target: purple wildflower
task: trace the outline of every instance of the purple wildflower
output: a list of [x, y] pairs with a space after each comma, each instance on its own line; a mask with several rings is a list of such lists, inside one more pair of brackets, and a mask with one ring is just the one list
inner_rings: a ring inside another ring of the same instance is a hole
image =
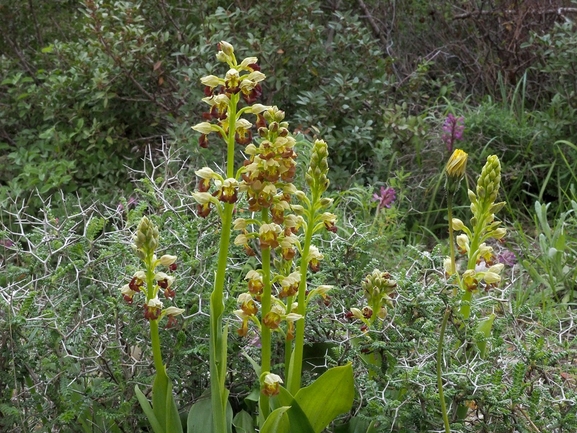
[[14, 242], [9, 239], [0, 239], [0, 246], [6, 247], [9, 248], [13, 247], [15, 245]]
[[380, 191], [380, 195], [374, 193], [372, 199], [379, 202], [378, 207], [379, 210], [383, 208], [383, 207], [390, 208], [392, 204], [396, 198], [396, 194], [395, 190], [391, 187], [387, 187], [381, 186]]
[[452, 113], [449, 113], [442, 128], [443, 132], [442, 139], [447, 146], [449, 152], [452, 152], [454, 143], [458, 140], [462, 140], [462, 138], [465, 126], [463, 117], [456, 118]]
[[[130, 209], [135, 207], [138, 203], [137, 199], [136, 198], [131, 196], [128, 200], [127, 203], [127, 208]], [[122, 203], [119, 203], [116, 210], [117, 212], [121, 212], [124, 211], [124, 207]]]
[[500, 263], [504, 264], [507, 266], [513, 266], [517, 262], [517, 258], [515, 254], [511, 251], [509, 250], [505, 250], [497, 256], [497, 262]]

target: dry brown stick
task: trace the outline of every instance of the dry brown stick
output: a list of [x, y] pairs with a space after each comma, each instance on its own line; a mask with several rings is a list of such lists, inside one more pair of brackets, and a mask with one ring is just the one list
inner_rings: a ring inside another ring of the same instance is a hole
[[387, 47], [387, 42], [380, 29], [367, 7], [363, 0], [358, 0], [359, 4], [365, 15], [373, 31], [377, 36], [383, 45], [383, 47]]
[[40, 83], [36, 77], [36, 74], [34, 69], [28, 62], [22, 51], [20, 50], [15, 41], [12, 40], [8, 34], [4, 34], [5, 38], [19, 59], [21, 64], [24, 68], [29, 74], [36, 84], [36, 85], [40, 85]]

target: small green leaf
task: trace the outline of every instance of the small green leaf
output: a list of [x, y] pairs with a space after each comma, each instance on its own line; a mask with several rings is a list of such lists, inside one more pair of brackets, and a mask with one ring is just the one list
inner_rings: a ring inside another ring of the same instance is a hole
[[376, 422], [361, 418], [357, 417], [353, 417], [350, 421], [345, 424], [339, 425], [341, 426], [336, 426], [334, 432], [337, 433], [376, 433], [376, 428], [375, 426]]
[[152, 428], [155, 433], [165, 433], [156, 417], [152, 408], [148, 400], [140, 390], [138, 386], [139, 385], [135, 385], [135, 393], [143, 411], [147, 417]]
[[290, 427], [289, 419], [287, 411], [291, 408], [287, 406], [283, 406], [276, 409], [270, 413], [260, 431], [262, 433], [295, 433]]
[[487, 340], [490, 337], [493, 324], [495, 318], [495, 314], [491, 314], [490, 316], [484, 319], [478, 324], [477, 331], [483, 335], [483, 338], [477, 341], [476, 343], [481, 355], [481, 358], [484, 358], [486, 352]]

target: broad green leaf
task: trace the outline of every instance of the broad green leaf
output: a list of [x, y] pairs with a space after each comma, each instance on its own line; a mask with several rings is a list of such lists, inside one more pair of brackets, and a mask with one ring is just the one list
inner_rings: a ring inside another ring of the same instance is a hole
[[172, 392], [171, 383], [163, 367], [163, 371], [157, 371], [153, 384], [152, 390], [153, 410], [159, 422], [166, 433], [178, 432], [182, 432], [182, 425], [180, 421], [180, 417], [178, 411]]
[[[213, 425], [212, 416], [213, 414], [210, 395], [209, 393], [205, 393], [191, 408], [188, 414], [187, 423], [187, 433], [213, 433]], [[226, 414], [227, 423], [226, 423], [227, 433], [232, 433], [232, 427], [233, 413], [232, 408], [227, 401]]]
[[248, 412], [242, 410], [236, 414], [232, 422], [236, 429], [236, 433], [255, 433], [253, 418]]
[[316, 433], [311, 424], [312, 419], [309, 419], [303, 408], [301, 408], [297, 401], [293, 399], [291, 406], [288, 412], [290, 427], [290, 433]]
[[353, 417], [350, 421], [345, 424], [335, 427], [334, 433], [376, 433], [376, 428], [375, 426], [376, 422], [361, 418], [357, 417]]
[[490, 337], [493, 324], [495, 318], [495, 314], [491, 314], [490, 316], [484, 319], [478, 324], [477, 331], [483, 335], [483, 339], [476, 342], [480, 352], [481, 358], [484, 358], [486, 352], [487, 340]]
[[287, 412], [291, 407], [284, 406], [274, 410], [274, 411], [270, 413], [260, 431], [260, 433], [294, 433], [289, 423], [289, 418]]
[[211, 402], [210, 397], [205, 397], [203, 396], [192, 406], [189, 412], [187, 422], [187, 433], [201, 433], [199, 432], [209, 433], [213, 432]]
[[350, 410], [352, 406], [354, 398], [354, 385], [352, 365], [350, 363], [344, 366], [334, 367], [328, 370], [307, 387], [300, 389], [295, 396], [295, 400], [302, 409], [309, 421], [315, 433], [321, 433], [337, 416]]
[[315, 433], [309, 419], [303, 410], [287, 389], [281, 386], [280, 389], [280, 393], [275, 397], [270, 400], [273, 409], [277, 409], [281, 407], [290, 407], [287, 413], [290, 426], [290, 433]]
[[152, 408], [148, 400], [144, 395], [137, 385], [135, 385], [135, 393], [143, 411], [147, 417], [152, 428], [155, 433], [165, 433], [159, 422], [156, 417]]

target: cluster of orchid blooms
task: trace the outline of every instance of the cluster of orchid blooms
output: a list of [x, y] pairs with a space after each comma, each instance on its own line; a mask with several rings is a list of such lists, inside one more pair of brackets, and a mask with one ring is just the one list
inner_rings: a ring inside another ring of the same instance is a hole
[[465, 127], [465, 121], [464, 117], [456, 117], [453, 113], [449, 113], [443, 125], [442, 130], [443, 132], [441, 136], [442, 141], [445, 143], [449, 152], [453, 152], [453, 147], [456, 141], [462, 140]]
[[157, 259], [155, 252], [159, 243], [159, 233], [157, 228], [147, 217], [143, 217], [133, 238], [133, 247], [145, 265], [145, 269], [136, 272], [129, 283], [120, 288], [124, 300], [131, 305], [135, 294], [142, 293], [147, 298], [143, 306], [145, 320], [159, 320], [166, 316], [168, 317], [167, 328], [175, 326], [177, 322], [176, 317], [186, 310], [173, 306], [163, 308], [163, 304], [158, 295], [161, 290], [165, 298], [173, 301], [176, 295], [174, 287], [175, 277], [164, 272], [155, 270], [159, 265], [165, 267], [170, 272], [177, 270], [176, 256], [164, 255]]
[[[230, 67], [224, 78], [211, 75], [202, 78], [201, 82], [205, 87], [203, 100], [211, 109], [202, 115], [205, 121], [192, 127], [201, 134], [199, 145], [207, 147], [209, 134], [217, 132], [226, 142], [233, 137], [235, 143], [244, 146], [243, 153], [247, 158], [234, 176], [226, 178], [207, 166], [195, 172], [199, 178], [197, 191], [191, 195], [197, 202], [197, 214], [206, 218], [214, 208], [222, 216], [224, 203], [233, 204], [244, 198], [253, 217], [235, 219], [233, 229], [239, 232], [234, 241], [235, 245], [242, 247], [248, 256], [256, 255], [255, 248], [268, 249], [275, 252], [278, 273], [271, 275], [270, 284], [278, 288], [276, 297], [272, 297], [270, 309], [260, 321], [257, 317], [264, 285], [263, 270], [250, 270], [246, 276], [249, 290], [237, 297], [239, 309], [234, 312], [242, 323], [238, 331], [241, 336], [247, 335], [249, 321], [278, 331], [281, 321], [287, 321], [286, 339], [294, 339], [294, 322], [302, 318], [297, 312], [298, 304], [293, 302], [301, 284], [302, 272], [293, 270], [292, 262], [302, 247], [297, 233], [319, 220], [326, 229], [335, 233], [336, 216], [328, 212], [309, 214], [311, 202], [303, 191], [298, 191], [293, 182], [297, 170], [295, 146], [296, 141], [289, 131], [283, 112], [276, 107], [254, 103], [262, 92], [260, 82], [266, 77], [260, 71], [256, 57], [249, 57], [237, 64], [232, 45], [221, 41], [217, 59]], [[311, 159], [311, 168], [317, 163], [317, 171], [307, 173], [307, 182], [311, 185], [312, 177], [324, 177], [324, 190], [329, 185], [326, 178], [327, 164], [327, 146], [322, 140], [316, 141]], [[317, 272], [323, 256], [315, 246], [311, 245], [307, 254], [308, 268]], [[326, 298], [327, 286], [320, 286], [307, 295], [318, 294]], [[321, 206], [326, 208], [333, 203], [330, 199], [321, 199]], [[238, 110], [239, 94], [247, 104]], [[247, 114], [255, 116], [254, 124], [242, 116]], [[253, 129], [257, 138], [253, 141]], [[322, 161], [324, 168], [318, 167]], [[301, 204], [295, 203], [296, 198]]]
[[[501, 167], [497, 155], [491, 155], [484, 166], [476, 186], [476, 193], [469, 190], [470, 209], [473, 216], [470, 221], [471, 229], [461, 219], [451, 218], [452, 230], [464, 232], [456, 237], [456, 241], [459, 252], [467, 257], [467, 267], [460, 277], [465, 291], [471, 293], [477, 291], [480, 283], [484, 282], [486, 291], [495, 286], [501, 281], [501, 273], [504, 267], [504, 263], [499, 263], [493, 248], [486, 243], [491, 239], [502, 240], [506, 234], [506, 229], [500, 226], [501, 222], [495, 220], [495, 214], [504, 207], [505, 202], [495, 202], [498, 195], [501, 177]], [[463, 176], [466, 165], [467, 154], [458, 148], [449, 161], [447, 168], [448, 177], [458, 178]], [[445, 270], [448, 275], [452, 275], [456, 270], [451, 268], [451, 258], [446, 258], [445, 263]]]

